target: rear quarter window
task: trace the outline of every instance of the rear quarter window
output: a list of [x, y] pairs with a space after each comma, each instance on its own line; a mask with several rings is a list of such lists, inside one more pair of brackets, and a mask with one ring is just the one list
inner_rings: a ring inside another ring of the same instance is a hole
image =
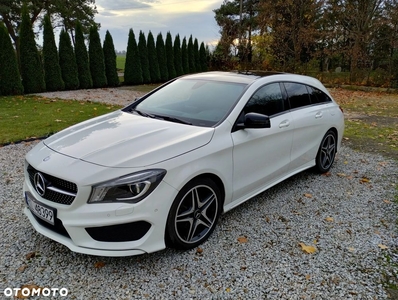
[[284, 84], [289, 100], [291, 110], [292, 109], [298, 108], [306, 106], [311, 105], [311, 102], [309, 93], [308, 93], [306, 85], [298, 83], [294, 83], [286, 82]]
[[320, 104], [325, 103], [332, 102], [331, 98], [326, 94], [322, 91], [318, 89], [313, 87], [307, 86], [308, 91], [310, 96], [311, 102], [311, 104]]

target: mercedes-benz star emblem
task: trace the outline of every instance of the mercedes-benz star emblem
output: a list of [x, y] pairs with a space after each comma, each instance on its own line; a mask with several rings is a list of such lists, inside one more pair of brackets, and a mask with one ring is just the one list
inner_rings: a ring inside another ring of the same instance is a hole
[[34, 186], [37, 192], [40, 196], [44, 196], [46, 189], [46, 182], [42, 174], [40, 173], [35, 173], [34, 178]]

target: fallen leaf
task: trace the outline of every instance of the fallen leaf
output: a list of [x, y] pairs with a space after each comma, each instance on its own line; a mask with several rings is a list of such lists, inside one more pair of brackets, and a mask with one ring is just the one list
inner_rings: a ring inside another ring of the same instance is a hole
[[26, 259], [28, 260], [35, 257], [36, 255], [36, 253], [35, 252], [31, 252], [27, 254], [26, 255]]
[[105, 266], [105, 263], [101, 261], [97, 262], [94, 264], [95, 268], [101, 268]]
[[365, 177], [364, 177], [360, 179], [360, 183], [369, 183], [370, 181], [371, 180]]
[[19, 272], [23, 272], [28, 266], [27, 265], [23, 265], [19, 267], [18, 270]]
[[325, 172], [327, 173], [322, 173], [321, 175], [326, 177], [330, 177], [331, 175], [331, 173], [329, 172]]
[[306, 193], [303, 195], [307, 198], [312, 198], [313, 197], [312, 194]]
[[386, 199], [382, 201], [388, 204], [390, 204], [392, 202], [390, 201]]
[[248, 241], [247, 237], [245, 236], [241, 236], [237, 238], [238, 242], [242, 244], [243, 243], [247, 243]]
[[324, 219], [326, 220], [325, 221], [329, 222], [333, 222], [334, 221], [333, 217], [328, 217]]
[[306, 245], [303, 243], [299, 243], [299, 244], [301, 247], [302, 251], [303, 251], [308, 254], [312, 254], [316, 252], [317, 250], [317, 248], [313, 246], [307, 245]]
[[382, 244], [378, 244], [378, 247], [383, 250], [388, 249], [388, 246]]
[[340, 177], [346, 177], [347, 175], [343, 173], [337, 173], [336, 175]]
[[352, 247], [348, 247], [348, 249], [350, 252], [354, 252], [355, 250], [356, 249]]
[[307, 281], [308, 280], [312, 277], [311, 276], [307, 274], [305, 277]]
[[203, 249], [199, 247], [196, 249], [196, 254], [202, 254], [203, 253]]
[[231, 292], [231, 288], [227, 287], [229, 288], [226, 288], [226, 292], [230, 293]]

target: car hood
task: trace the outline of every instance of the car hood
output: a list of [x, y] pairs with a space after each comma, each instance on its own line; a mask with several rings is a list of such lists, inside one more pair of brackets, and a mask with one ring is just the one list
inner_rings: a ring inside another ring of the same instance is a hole
[[214, 129], [170, 122], [162, 120], [143, 117], [120, 111], [112, 113], [83, 122], [68, 128], [50, 137], [44, 141], [44, 145], [57, 152], [81, 160], [103, 166], [112, 167], [143, 167], [155, 164], [183, 154], [203, 146], [211, 141]]

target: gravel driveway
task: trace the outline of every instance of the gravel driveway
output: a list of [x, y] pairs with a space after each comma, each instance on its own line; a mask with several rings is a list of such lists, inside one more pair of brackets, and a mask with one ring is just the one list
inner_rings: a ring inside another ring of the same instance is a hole
[[[68, 288], [68, 299], [269, 299], [387, 299], [387, 294], [382, 284], [386, 276], [397, 276], [398, 270], [391, 268], [391, 262], [398, 264], [397, 247], [398, 243], [396, 222], [397, 208], [394, 198], [397, 182], [397, 163], [380, 156], [356, 152], [347, 147], [342, 147], [329, 174], [321, 175], [308, 171], [299, 174], [254, 198], [220, 218], [218, 226], [210, 239], [199, 248], [182, 252], [169, 249], [159, 252], [136, 257], [115, 258], [90, 256], [74, 253], [67, 248], [35, 232], [22, 212], [24, 205], [22, 190], [24, 154], [37, 142], [11, 145], [0, 148], [0, 242], [0, 291], [10, 288], [19, 288], [25, 285], [34, 285], [45, 288]], [[299, 243], [303, 246], [313, 246], [316, 251], [310, 255], [303, 251]], [[1, 300], [7, 298], [0, 293]]]

